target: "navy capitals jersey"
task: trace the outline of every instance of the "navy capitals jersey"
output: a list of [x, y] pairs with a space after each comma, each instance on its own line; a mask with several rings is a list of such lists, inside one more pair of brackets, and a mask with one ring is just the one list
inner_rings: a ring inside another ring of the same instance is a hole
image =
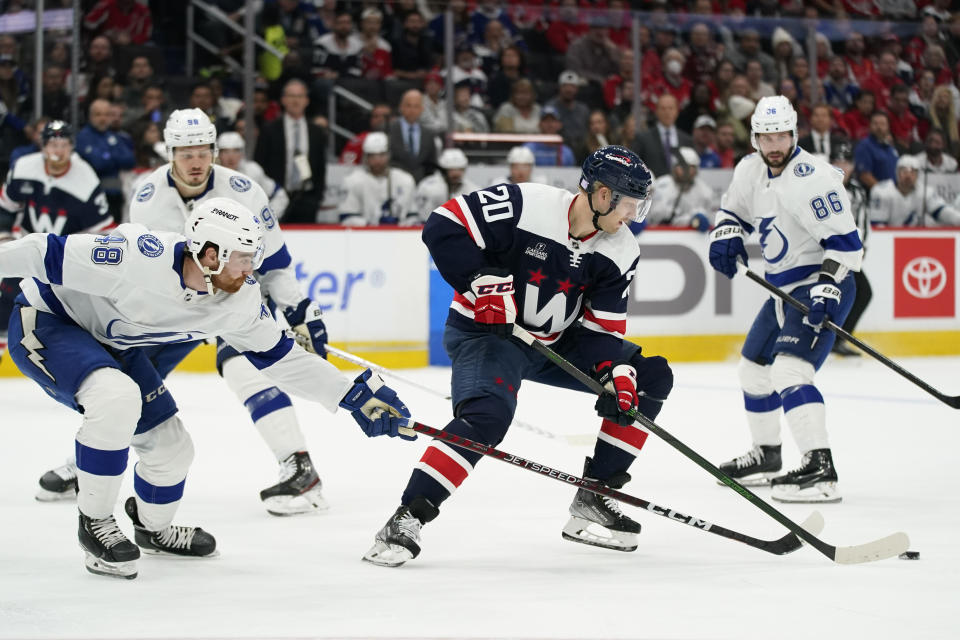
[[518, 323], [543, 342], [549, 344], [558, 340], [566, 329], [579, 320], [585, 330], [577, 346], [596, 362], [615, 359], [619, 353], [625, 330], [629, 289], [639, 257], [638, 243], [625, 225], [615, 234], [596, 232], [583, 239], [570, 238], [568, 216], [577, 195], [555, 187], [531, 183], [496, 185], [454, 198], [434, 210], [426, 222], [423, 238], [441, 275], [456, 291], [447, 322], [467, 329], [474, 328], [473, 317], [475, 297], [469, 288], [472, 277], [483, 268], [503, 269], [513, 275]]
[[98, 232], [110, 226], [114, 222], [108, 210], [108, 204], [97, 175], [90, 165], [74, 152], [71, 156], [70, 166], [64, 174], [54, 177], [46, 172], [42, 152], [37, 152], [21, 157], [12, 167], [0, 194], [0, 231], [9, 230], [17, 223], [24, 233], [38, 232], [65, 235], [81, 232]]

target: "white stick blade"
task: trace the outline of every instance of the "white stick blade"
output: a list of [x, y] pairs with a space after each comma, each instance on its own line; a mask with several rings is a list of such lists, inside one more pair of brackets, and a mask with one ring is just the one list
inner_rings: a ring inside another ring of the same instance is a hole
[[[814, 536], [818, 536], [823, 531], [825, 524], [822, 514], [818, 511], [813, 511], [800, 525], [803, 529]], [[799, 539], [803, 542], [802, 538]]]
[[840, 564], [853, 564], [877, 561], [897, 556], [909, 549], [909, 539], [906, 533], [899, 532], [866, 544], [846, 547], [837, 547], [834, 561]]

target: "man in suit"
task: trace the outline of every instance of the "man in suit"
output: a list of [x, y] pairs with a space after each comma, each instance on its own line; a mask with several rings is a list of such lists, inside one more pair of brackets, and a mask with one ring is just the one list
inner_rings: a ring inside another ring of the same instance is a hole
[[326, 136], [324, 130], [306, 119], [305, 113], [309, 103], [308, 88], [300, 79], [291, 79], [284, 86], [281, 101], [284, 112], [283, 116], [263, 125], [257, 141], [254, 157], [269, 177], [285, 188], [291, 199], [282, 220], [286, 223], [316, 223], [318, 211], [323, 202], [326, 180]]
[[691, 134], [678, 129], [675, 125], [679, 112], [677, 99], [671, 94], [664, 94], [659, 97], [655, 111], [657, 121], [655, 126], [637, 136], [634, 143], [634, 149], [643, 160], [656, 177], [669, 174], [675, 157], [672, 151], [681, 147], [694, 147]]
[[439, 168], [437, 162], [438, 135], [422, 126], [419, 121], [423, 111], [423, 96], [419, 90], [411, 89], [403, 94], [399, 108], [401, 117], [390, 124], [388, 134], [391, 153], [391, 164], [408, 172], [419, 182], [426, 175], [432, 174]]
[[818, 104], [811, 110], [810, 122], [811, 128], [809, 134], [799, 139], [798, 143], [801, 148], [813, 154], [818, 155], [826, 159], [830, 158], [834, 149], [843, 143], [848, 142], [842, 132], [835, 131], [830, 107], [825, 104]]

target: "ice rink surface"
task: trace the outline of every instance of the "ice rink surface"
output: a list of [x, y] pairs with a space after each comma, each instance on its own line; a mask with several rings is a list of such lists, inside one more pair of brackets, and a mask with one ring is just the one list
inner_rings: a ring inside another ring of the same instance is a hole
[[[365, 438], [348, 415], [329, 416], [319, 405], [295, 401], [331, 509], [322, 515], [281, 519], [266, 514], [257, 492], [275, 481], [276, 463], [225, 384], [213, 375], [174, 374], [168, 382], [198, 449], [177, 523], [202, 526], [216, 536], [221, 556], [203, 561], [143, 556], [133, 582], [96, 576], [85, 571], [77, 541], [75, 503], [40, 504], [33, 499], [37, 477], [69, 456], [78, 417], [46, 397], [35, 384], [20, 379], [2, 379], [3, 445], [0, 449], [0, 530], [0, 638], [804, 638], [959, 638], [960, 566], [960, 415], [868, 358], [830, 360], [819, 376], [844, 502], [818, 506], [827, 521], [820, 538], [836, 546], [862, 543], [905, 530], [922, 558], [840, 567], [809, 547], [782, 558], [626, 506], [625, 510], [644, 524], [637, 552], [621, 553], [569, 543], [560, 537], [573, 489], [492, 459], [483, 460], [435, 521], [424, 528], [421, 557], [398, 569], [377, 568], [359, 560], [398, 503], [402, 487], [427, 443]], [[625, 492], [760, 538], [779, 538], [786, 530], [659, 439], [651, 435]], [[734, 363], [674, 366], [678, 386], [656, 422], [715, 463], [745, 452], [749, 445]], [[594, 433], [599, 425], [589, 396], [530, 384], [521, 389], [518, 420], [566, 436]], [[514, 425], [500, 449], [579, 475], [591, 445], [570, 444], [570, 438], [550, 439]], [[960, 358], [903, 360], [903, 365], [945, 393], [960, 393]], [[451, 411], [443, 400], [388, 378], [421, 422], [442, 428]], [[401, 373], [440, 391], [448, 390], [449, 369], [418, 369]], [[777, 506], [798, 523], [814, 508], [809, 505]], [[799, 456], [785, 428], [785, 465], [795, 467]], [[132, 527], [118, 505], [118, 522], [132, 538]], [[121, 499], [132, 494], [129, 468]]]

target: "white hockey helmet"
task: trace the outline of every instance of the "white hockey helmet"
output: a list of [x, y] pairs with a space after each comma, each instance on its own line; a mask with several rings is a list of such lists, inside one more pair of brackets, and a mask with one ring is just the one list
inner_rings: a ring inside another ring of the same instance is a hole
[[526, 164], [535, 165], [535, 157], [532, 151], [528, 148], [524, 146], [515, 146], [510, 149], [506, 159], [508, 164]]
[[700, 161], [700, 156], [692, 147], [681, 147], [677, 150], [679, 155], [683, 160], [683, 162], [692, 167], [699, 167]]
[[[186, 237], [187, 250], [193, 254], [193, 259], [203, 272], [209, 293], [214, 293], [210, 276], [221, 273], [228, 263], [232, 261], [243, 269], [258, 269], [262, 263], [264, 251], [264, 233], [262, 221], [247, 208], [234, 200], [222, 197], [216, 197], [204, 201], [196, 206], [185, 222], [184, 233]], [[203, 249], [208, 243], [216, 245], [218, 252], [219, 267], [214, 271], [200, 264], [200, 255]]]
[[756, 134], [763, 133], [792, 132], [793, 146], [797, 145], [797, 114], [793, 106], [784, 95], [762, 97], [757, 105], [751, 118], [751, 142], [755, 149], [759, 148], [756, 141]]
[[388, 138], [386, 134], [382, 132], [370, 132], [365, 137], [362, 146], [362, 150], [364, 154], [372, 154], [387, 153], [389, 148]]
[[448, 148], [442, 152], [438, 160], [438, 165], [442, 170], [455, 169], [466, 169], [468, 165], [468, 159], [462, 150], [458, 148]]
[[236, 132], [224, 132], [218, 137], [217, 142], [218, 149], [223, 150], [245, 150], [245, 142], [242, 136]]
[[207, 114], [197, 108], [175, 110], [169, 117], [165, 126], [163, 133], [168, 155], [172, 160], [173, 148], [205, 145], [213, 145], [214, 157], [217, 153], [217, 131]]

